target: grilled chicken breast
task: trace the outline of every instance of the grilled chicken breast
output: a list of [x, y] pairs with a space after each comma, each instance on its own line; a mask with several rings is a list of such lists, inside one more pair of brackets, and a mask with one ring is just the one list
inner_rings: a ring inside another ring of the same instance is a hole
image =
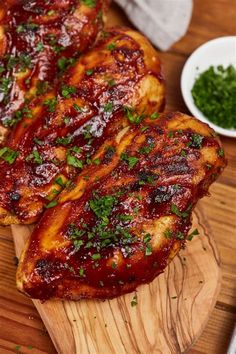
[[149, 116], [155, 117], [164, 107], [164, 84], [159, 57], [148, 41], [140, 34], [128, 29], [112, 29], [107, 32], [103, 33], [96, 46], [80, 58], [54, 85], [54, 89], [42, 96], [36, 98], [28, 104], [27, 109], [31, 114], [24, 113], [21, 120], [15, 126], [8, 140], [8, 144], [0, 149], [0, 220], [1, 224], [25, 223], [31, 223], [37, 220], [44, 209], [53, 205], [53, 201], [59, 192], [66, 186], [70, 185], [72, 179], [83, 170], [84, 166], [91, 164], [97, 166], [101, 161], [93, 159], [93, 155], [108, 136], [118, 133], [120, 129], [134, 122], [139, 122]]
[[84, 1], [70, 0], [45, 1], [41, 0], [32, 1], [22, 0], [18, 1], [0, 1], [0, 121], [2, 125], [0, 129], [0, 142], [2, 142], [9, 131], [9, 127], [14, 126], [24, 115], [31, 119], [31, 112], [29, 104], [33, 97], [39, 96], [49, 90], [52, 86], [56, 75], [61, 73], [76, 60], [81, 53], [93, 44], [103, 24], [103, 15], [107, 9], [109, 0]]
[[111, 298], [134, 290], [138, 285], [152, 281], [166, 266], [184, 244], [191, 225], [191, 213], [198, 199], [207, 194], [209, 186], [221, 172], [226, 163], [223, 151], [218, 139], [208, 125], [181, 113], [170, 113], [159, 116], [154, 115], [143, 124], [134, 124], [126, 127], [106, 139], [93, 157], [94, 162], [100, 160], [99, 164], [93, 163], [82, 171], [70, 186], [61, 193], [54, 206], [46, 211], [34, 230], [21, 258], [17, 274], [17, 283], [18, 289], [30, 296], [37, 299], [60, 298], [77, 300], [83, 298]]

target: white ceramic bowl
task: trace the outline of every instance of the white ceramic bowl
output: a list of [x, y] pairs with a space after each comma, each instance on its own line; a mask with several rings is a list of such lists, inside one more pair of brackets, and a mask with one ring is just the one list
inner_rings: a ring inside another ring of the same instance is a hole
[[195, 117], [202, 121], [207, 123], [218, 133], [227, 136], [232, 137], [236, 137], [236, 129], [225, 129], [214, 124], [207, 119], [204, 115], [196, 106], [192, 97], [191, 90], [194, 84], [196, 77], [202, 72], [208, 69], [211, 65], [215, 66], [222, 65], [226, 67], [231, 64], [236, 68], [236, 36], [228, 36], [226, 37], [220, 37], [207, 42], [195, 50], [185, 63], [182, 73], [181, 78], [181, 89], [184, 100], [188, 108]]

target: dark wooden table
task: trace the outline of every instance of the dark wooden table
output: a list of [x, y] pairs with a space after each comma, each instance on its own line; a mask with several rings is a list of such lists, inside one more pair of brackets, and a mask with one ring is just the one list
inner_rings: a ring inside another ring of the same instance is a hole
[[[226, 353], [235, 322], [236, 304], [236, 193], [236, 139], [221, 137], [228, 159], [228, 166], [222, 176], [211, 188], [211, 198], [206, 198], [201, 202], [206, 212], [220, 252], [222, 264], [222, 287], [215, 307], [207, 325], [201, 336], [189, 353], [194, 354], [222, 354]], [[24, 353], [45, 353], [52, 354], [56, 353], [52, 343], [36, 310], [29, 299], [17, 292], [15, 285], [15, 279], [14, 248], [10, 228], [0, 227], [0, 354], [19, 352]], [[236, 35], [236, 0], [195, 0], [193, 17], [187, 35], [177, 43], [167, 52], [160, 54], [165, 70], [167, 85], [167, 110], [174, 110], [187, 111], [181, 96], [180, 87], [180, 77], [183, 66], [188, 56], [201, 44], [213, 38], [230, 35]], [[109, 16], [109, 23], [116, 24], [130, 24], [123, 13], [117, 6], [112, 5]]]

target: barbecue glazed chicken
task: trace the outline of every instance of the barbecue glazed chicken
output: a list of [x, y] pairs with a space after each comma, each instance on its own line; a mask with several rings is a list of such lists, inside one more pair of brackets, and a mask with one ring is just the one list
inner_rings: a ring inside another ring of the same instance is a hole
[[2, 1], [0, 3], [0, 123], [0, 143], [3, 142], [11, 127], [24, 116], [33, 117], [29, 105], [32, 98], [37, 97], [50, 90], [56, 77], [61, 75], [67, 67], [73, 64], [81, 53], [93, 44], [103, 24], [103, 16], [107, 10], [109, 0], [86, 1], [66, 0], [47, 1], [43, 0], [30, 1], [22, 0]]
[[110, 0], [89, 0], [25, 1], [8, 0], [0, 5], [0, 221], [1, 225], [18, 224], [30, 224], [39, 220], [21, 256], [17, 273], [17, 288], [31, 297], [45, 300], [51, 298], [75, 299], [90, 298], [107, 299], [135, 290], [138, 285], [152, 281], [167, 265], [185, 243], [191, 224], [191, 213], [199, 198], [207, 194], [210, 185], [222, 171], [226, 163], [219, 140], [209, 126], [193, 118], [178, 112], [162, 114], [165, 103], [165, 88], [160, 60], [154, 48], [141, 34], [126, 28], [113, 28], [101, 33], [104, 15]]
[[98, 161], [93, 161], [93, 156], [99, 147], [109, 136], [113, 136], [123, 127], [142, 120], [151, 115], [157, 115], [164, 107], [164, 85], [160, 62], [156, 52], [147, 40], [140, 34], [128, 29], [112, 29], [107, 32], [103, 33], [95, 46], [72, 65], [57, 82], [52, 90], [43, 95], [37, 97], [27, 105], [27, 109], [31, 112], [31, 116], [24, 114], [19, 122], [14, 126], [7, 143], [0, 151], [0, 223], [5, 224], [21, 223], [26, 224], [37, 221], [44, 209], [53, 206], [54, 200], [60, 191], [66, 186], [73, 185], [72, 179], [82, 171], [85, 166], [91, 164], [99, 165]]
[[134, 290], [138, 285], [152, 281], [166, 266], [184, 244], [191, 225], [191, 213], [198, 199], [207, 194], [209, 186], [221, 172], [225, 165], [225, 161], [221, 146], [212, 129], [202, 122], [181, 113], [170, 113], [159, 115], [153, 115], [142, 124], [133, 124], [119, 130], [112, 136], [108, 137], [97, 150], [91, 165], [85, 167], [72, 184], [61, 193], [54, 206], [46, 211], [34, 230], [21, 258], [17, 274], [17, 285], [19, 289], [34, 298], [44, 299], [53, 298], [64, 298], [77, 300], [81, 298], [111, 298]]

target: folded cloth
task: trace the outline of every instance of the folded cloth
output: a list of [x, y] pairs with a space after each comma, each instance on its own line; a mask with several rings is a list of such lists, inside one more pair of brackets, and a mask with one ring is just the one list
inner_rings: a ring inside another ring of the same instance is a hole
[[164, 51], [167, 50], [186, 33], [191, 17], [193, 5], [193, 0], [115, 0], [124, 10], [129, 18], [138, 29], [142, 32], [159, 48]]

